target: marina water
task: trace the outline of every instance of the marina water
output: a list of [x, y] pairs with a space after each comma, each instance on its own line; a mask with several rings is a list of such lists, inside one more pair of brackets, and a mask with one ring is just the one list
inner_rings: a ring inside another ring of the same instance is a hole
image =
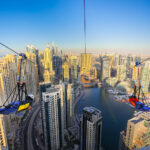
[[87, 106], [92, 106], [97, 108], [101, 110], [103, 118], [102, 135], [102, 147], [106, 150], [118, 150], [118, 146], [119, 142], [120, 131], [124, 130], [126, 128], [127, 122], [129, 119], [133, 117], [134, 109], [125, 103], [119, 102], [114, 100], [111, 95], [108, 94], [104, 89], [100, 88], [86, 88], [83, 95], [76, 105], [75, 110], [75, 111], [77, 114], [81, 114], [82, 113], [82, 109]]

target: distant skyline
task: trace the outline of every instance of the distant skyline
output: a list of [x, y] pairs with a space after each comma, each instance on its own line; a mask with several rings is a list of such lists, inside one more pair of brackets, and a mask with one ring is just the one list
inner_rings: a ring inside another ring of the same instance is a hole
[[[21, 0], [23, 1], [17, 0], [12, 1], [9, 0], [5, 1], [0, 1], [0, 16], [1, 20], [0, 25], [0, 42], [1, 42], [18, 51], [24, 51], [27, 44], [32, 44], [40, 50], [44, 50], [47, 42], [53, 42], [65, 51], [69, 51], [70, 50], [80, 52], [84, 52], [83, 13], [83, 0], [64, 0], [66, 1], [58, 0]], [[138, 54], [150, 54], [150, 1], [146, 0], [86, 0], [87, 40], [87, 46], [88, 52], [94, 52], [98, 53], [102, 52], [112, 52]], [[0, 55], [3, 55], [10, 52], [1, 46], [0, 45]]]

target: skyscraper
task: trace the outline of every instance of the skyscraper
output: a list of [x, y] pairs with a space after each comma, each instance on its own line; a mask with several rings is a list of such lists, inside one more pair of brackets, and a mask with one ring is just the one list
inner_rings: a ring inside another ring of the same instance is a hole
[[67, 97], [65, 90], [66, 90], [65, 85], [64, 83], [59, 83], [61, 84], [55, 85], [55, 88], [58, 88], [60, 90], [61, 104], [61, 112], [62, 118], [61, 116], [62, 122], [62, 130], [66, 129], [66, 95]]
[[89, 76], [90, 75], [90, 71], [92, 67], [92, 55], [89, 53], [82, 53], [81, 56], [81, 74], [88, 75]]
[[66, 62], [64, 62], [62, 67], [63, 69], [63, 78], [64, 82], [69, 82], [70, 80], [70, 69], [69, 64], [66, 60]]
[[80, 135], [81, 141], [80, 147], [81, 145], [80, 149], [83, 150], [100, 150], [101, 148], [101, 141], [102, 125], [102, 118], [101, 111], [93, 107], [85, 107], [83, 110], [83, 112], [81, 120], [81, 128], [80, 132], [81, 131]]
[[42, 85], [40, 86], [41, 94], [41, 99], [42, 111], [41, 109], [42, 115], [42, 120], [44, 136], [45, 144], [45, 149], [48, 150], [56, 150], [60, 149], [63, 145], [63, 139], [64, 135], [63, 130], [62, 113], [64, 111], [60, 110], [62, 109], [61, 104], [61, 94], [60, 89], [56, 88], [50, 88], [48, 84], [44, 85]]
[[49, 44], [47, 44], [47, 46], [45, 50], [44, 51], [44, 68], [50, 70], [48, 71], [52, 71], [53, 70], [52, 65], [52, 53], [50, 49]]
[[53, 81], [53, 76], [54, 78], [55, 72], [53, 70], [52, 57], [52, 53], [50, 49], [49, 45], [48, 43], [47, 47], [44, 52], [44, 58], [43, 62], [44, 70], [44, 82], [48, 82], [46, 83], [51, 82]]
[[26, 55], [29, 55], [27, 57], [29, 58], [27, 59], [32, 59], [32, 61], [35, 61], [33, 62], [37, 65], [35, 66], [38, 77], [38, 79], [42, 79], [41, 73], [40, 70], [40, 62], [39, 58], [40, 54], [39, 56], [40, 53], [39, 50], [32, 45], [27, 45], [26, 48], [26, 52], [27, 50]]
[[5, 94], [6, 90], [5, 88], [6, 88], [4, 81], [4, 77], [2, 73], [0, 73], [0, 105], [4, 105], [2, 104], [5, 102], [6, 96], [6, 92]]
[[73, 84], [68, 84], [67, 87], [67, 127], [72, 127], [70, 126], [74, 125], [74, 89]]
[[119, 55], [119, 62], [117, 68], [117, 80], [120, 81], [124, 81], [126, 79], [127, 75], [127, 58], [121, 55]]
[[[0, 115], [0, 150], [4, 150], [3, 149], [6, 150], [8, 149], [7, 140], [5, 127], [5, 123], [3, 115]], [[5, 148], [6, 149], [4, 149], [4, 148]]]
[[[10, 94], [13, 88], [15, 87], [17, 78], [16, 79], [17, 75], [16, 77], [17, 73], [17, 61], [15, 56], [13, 55], [7, 55], [4, 57], [3, 58], [0, 63], [0, 67], [1, 79], [0, 83], [2, 87], [2, 88], [0, 91], [1, 92], [0, 95], [2, 94], [4, 96], [5, 94], [5, 97], [3, 97], [3, 100], [7, 98]], [[4, 91], [1, 91], [2, 90]]]
[[[135, 82], [136, 81], [140, 78], [141, 81], [142, 75], [142, 68], [143, 70], [142, 66], [137, 67], [139, 66], [135, 67], [134, 67], [133, 66], [132, 78]], [[132, 65], [134, 66], [136, 64]], [[139, 72], [139, 73], [138, 74], [138, 72]]]
[[26, 50], [27, 52], [36, 54], [36, 51], [38, 51], [35, 47], [34, 45], [28, 45], [30, 44], [26, 45]]
[[145, 62], [145, 63], [142, 68], [142, 73], [141, 78], [142, 76], [141, 83], [143, 88], [143, 92], [145, 95], [149, 93], [150, 91], [149, 87], [150, 85], [150, 60], [149, 62]]
[[144, 112], [138, 116], [134, 117], [129, 120], [128, 119], [127, 127], [126, 131], [122, 131], [120, 134], [119, 150], [131, 150], [136, 149], [150, 145], [150, 114], [149, 112]]
[[128, 56], [127, 59], [126, 67], [127, 69], [127, 78], [130, 78], [131, 80], [132, 76], [132, 69], [133, 57], [132, 56]]
[[52, 42], [52, 57], [55, 53], [55, 44], [56, 43]]
[[[38, 70], [36, 62], [36, 56], [35, 54], [26, 52], [27, 53], [25, 53], [28, 59], [28, 60], [32, 60], [31, 61], [27, 61], [26, 66], [25, 78], [26, 82], [27, 88], [28, 93], [33, 93], [31, 94], [36, 95], [37, 90], [38, 86], [38, 78], [39, 80], [38, 74]], [[36, 64], [31, 63], [33, 62]]]
[[77, 56], [72, 56], [70, 57], [71, 71], [71, 78], [72, 82], [73, 82], [77, 81], [78, 75], [78, 63]]
[[126, 75], [127, 69], [125, 65], [118, 65], [117, 70], [117, 80], [122, 81], [123, 81], [127, 78], [126, 77], [127, 73]]
[[110, 60], [108, 56], [103, 56], [102, 59], [102, 77], [101, 78], [102, 82], [109, 78], [110, 76]]
[[61, 79], [62, 71], [62, 58], [58, 56], [55, 56], [54, 54], [53, 59], [53, 69], [55, 72], [55, 76], [57, 79], [57, 80]]

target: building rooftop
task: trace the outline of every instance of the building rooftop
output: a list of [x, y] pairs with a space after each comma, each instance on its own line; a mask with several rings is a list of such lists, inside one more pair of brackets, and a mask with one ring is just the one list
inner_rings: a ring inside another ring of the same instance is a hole
[[136, 150], [150, 150], [150, 146], [146, 146], [148, 147], [144, 147]]
[[46, 91], [46, 93], [51, 93], [58, 92], [60, 90], [57, 88], [47, 88]]
[[141, 113], [137, 116], [143, 118], [145, 120], [150, 120], [150, 112], [145, 112]]
[[144, 120], [145, 119], [139, 118], [134, 118], [129, 121], [133, 123], [136, 124]]
[[101, 113], [101, 111], [93, 107], [87, 107], [83, 108], [83, 110], [92, 114], [96, 114]]

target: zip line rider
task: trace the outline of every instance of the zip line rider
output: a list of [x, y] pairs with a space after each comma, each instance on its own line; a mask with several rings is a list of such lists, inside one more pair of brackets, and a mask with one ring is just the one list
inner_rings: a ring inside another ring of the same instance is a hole
[[[23, 53], [22, 53], [18, 55], [22, 58], [19, 60], [18, 61], [18, 79], [16, 87], [15, 87], [9, 96], [4, 103], [3, 106], [0, 106], [1, 107], [0, 110], [0, 114], [8, 115], [11, 114], [18, 113], [24, 110], [31, 109], [31, 106], [34, 99], [34, 96], [32, 95], [28, 95], [27, 93], [26, 84], [24, 80], [25, 70], [23, 73], [23, 77], [22, 76], [22, 67], [23, 63], [27, 63], [25, 62], [27, 58], [25, 54]], [[10, 97], [12, 98], [10, 103], [7, 105], [5, 105], [7, 101], [11, 98]], [[21, 81], [22, 77], [23, 79], [23, 82], [21, 82]], [[25, 66], [24, 71], [26, 67], [27, 66]]]

